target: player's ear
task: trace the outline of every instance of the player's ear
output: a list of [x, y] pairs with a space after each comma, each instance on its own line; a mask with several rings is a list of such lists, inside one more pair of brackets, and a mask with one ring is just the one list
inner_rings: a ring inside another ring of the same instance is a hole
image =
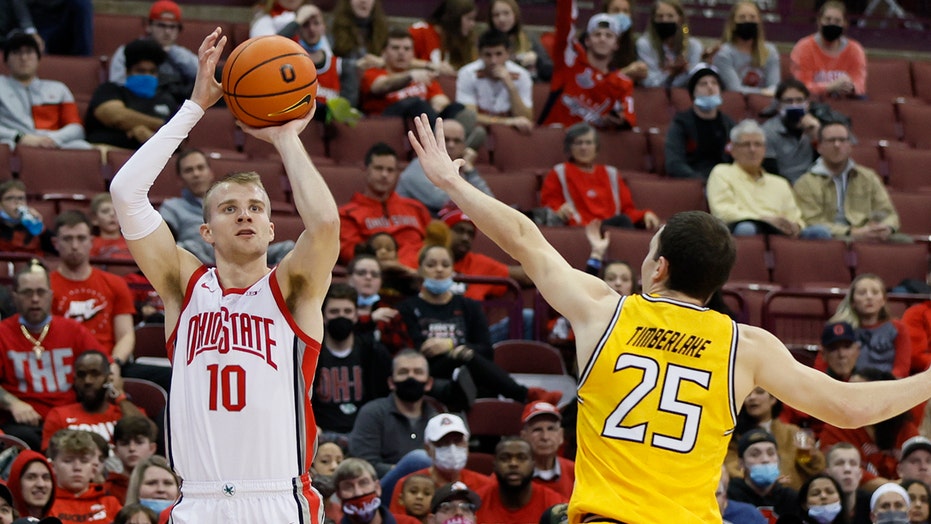
[[269, 223], [270, 227], [270, 241], [274, 241], [275, 237], [275, 224], [272, 222]]
[[209, 244], [213, 244], [212, 232], [207, 224], [201, 224], [200, 229], [200, 233], [203, 240]]

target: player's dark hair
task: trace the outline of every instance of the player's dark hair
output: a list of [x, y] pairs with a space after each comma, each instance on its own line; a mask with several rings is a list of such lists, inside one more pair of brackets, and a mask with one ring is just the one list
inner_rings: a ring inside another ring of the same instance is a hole
[[665, 258], [668, 263], [668, 288], [704, 302], [718, 289], [726, 283], [735, 262], [736, 252], [735, 243], [725, 224], [720, 220], [707, 213], [699, 211], [687, 211], [675, 214], [668, 221], [660, 233], [654, 259]]
[[810, 92], [805, 84], [793, 77], [791, 77], [781, 81], [777, 86], [775, 93], [775, 100], [781, 100], [783, 94], [789, 89], [794, 89], [803, 93], [806, 99], [810, 96]]
[[154, 422], [145, 416], [128, 416], [119, 420], [114, 427], [113, 438], [113, 443], [127, 443], [139, 436], [143, 436], [147, 438], [152, 442], [156, 442], [158, 431], [157, 427]]
[[373, 156], [391, 156], [397, 159], [399, 154], [389, 145], [383, 142], [377, 142], [371, 146], [365, 155], [364, 161], [366, 167], [370, 166]]

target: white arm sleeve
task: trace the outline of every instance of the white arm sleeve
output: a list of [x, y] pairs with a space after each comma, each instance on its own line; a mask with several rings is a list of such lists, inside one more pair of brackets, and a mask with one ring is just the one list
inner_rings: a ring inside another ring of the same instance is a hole
[[175, 115], [138, 149], [122, 167], [111, 182], [110, 191], [123, 235], [128, 240], [137, 240], [147, 236], [156, 230], [163, 220], [148, 200], [148, 191], [175, 151], [204, 113], [203, 108], [188, 99]]

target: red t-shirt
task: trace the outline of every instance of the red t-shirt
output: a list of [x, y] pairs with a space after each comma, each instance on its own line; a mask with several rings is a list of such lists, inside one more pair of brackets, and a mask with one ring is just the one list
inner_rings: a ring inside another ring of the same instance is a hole
[[440, 35], [432, 25], [424, 21], [420, 21], [411, 25], [408, 30], [414, 42], [413, 48], [415, 58], [432, 62], [438, 62], [442, 61], [442, 43]]
[[[396, 515], [406, 515], [406, 511], [404, 507], [400, 505], [400, 500], [403, 486], [408, 477], [415, 475], [423, 475], [432, 476], [429, 467], [406, 475], [398, 480], [389, 506], [389, 511]], [[460, 473], [458, 481], [462, 482], [468, 486], [471, 490], [477, 493], [479, 489], [495, 482], [491, 477], [464, 468]], [[434, 481], [437, 489], [448, 483], [444, 481], [439, 482], [434, 477]]]
[[385, 203], [359, 193], [355, 193], [349, 203], [339, 208], [340, 220], [340, 261], [346, 263], [353, 258], [355, 246], [377, 233], [385, 232], [391, 235], [399, 247], [398, 254], [399, 262], [413, 269], [417, 267], [417, 257], [426, 233], [426, 227], [431, 219], [430, 213], [424, 205], [416, 200], [402, 197], [393, 192]]
[[[72, 388], [74, 373], [73, 363], [75, 358], [86, 350], [100, 349], [100, 344], [80, 323], [53, 315], [48, 333], [42, 343], [44, 350], [38, 358], [33, 350], [33, 343], [27, 340], [21, 332], [19, 315], [15, 315], [0, 322], [0, 345], [4, 350], [0, 358], [0, 386], [21, 400], [30, 404], [44, 419], [53, 407], [75, 403], [75, 397]], [[39, 334], [33, 332], [32, 337], [39, 338]]]
[[536, 484], [532, 484], [532, 495], [528, 504], [517, 510], [506, 509], [501, 501], [497, 479], [477, 492], [483, 503], [476, 513], [476, 522], [484, 524], [537, 524], [544, 511], [555, 504], [568, 502], [568, 498], [553, 490]]
[[890, 452], [880, 450], [865, 428], [842, 429], [829, 424], [825, 424], [820, 434], [820, 445], [822, 452], [826, 453], [835, 444], [842, 442], [848, 442], [854, 445], [860, 451], [862, 467], [868, 472], [889, 479], [894, 479], [898, 477], [897, 469], [898, 461], [902, 446], [906, 440], [919, 434], [918, 429], [912, 421], [905, 421], [896, 437], [895, 449]]
[[438, 82], [434, 80], [429, 84], [411, 81], [407, 86], [380, 96], [371, 93], [372, 84], [379, 78], [390, 74], [386, 69], [370, 68], [364, 72], [360, 86], [363, 113], [370, 115], [381, 115], [387, 107], [401, 100], [411, 97], [418, 97], [428, 101], [435, 96], [445, 94]]
[[316, 100], [320, 103], [325, 103], [326, 99], [336, 98], [340, 96], [341, 85], [339, 76], [342, 68], [341, 58], [337, 57], [333, 55], [329, 55], [323, 67], [317, 68], [317, 74], [318, 86]]
[[573, 14], [573, 0], [558, 0], [553, 55], [554, 69], [550, 90], [561, 93], [544, 121], [545, 125], [561, 124], [565, 127], [584, 121], [596, 127], [607, 127], [603, 119], [609, 113], [613, 112], [628, 122], [631, 127], [636, 126], [636, 116], [634, 112], [633, 98], [634, 82], [619, 71], [603, 72], [589, 65], [584, 47], [574, 39], [571, 30], [575, 22]]
[[[618, 210], [635, 224], [643, 220], [646, 210], [637, 209], [629, 189], [618, 172], [617, 177], [617, 189], [618, 201], [615, 202], [607, 166], [597, 163], [590, 172], [583, 170], [574, 164], [567, 162], [562, 164], [565, 170], [565, 178], [568, 192], [580, 217], [571, 217], [570, 225], [585, 225], [595, 219], [608, 219], [618, 214]], [[562, 185], [555, 169], [549, 172], [543, 183], [541, 190], [541, 204], [555, 211], [559, 209], [566, 201]]]
[[122, 417], [122, 412], [118, 405], [107, 401], [107, 410], [103, 413], [88, 413], [79, 402], [52, 408], [45, 418], [42, 437], [42, 450], [47, 449], [51, 436], [60, 429], [75, 429], [91, 431], [104, 437], [108, 442], [112, 442], [114, 426]]
[[121, 236], [117, 238], [108, 239], [98, 236], [94, 236], [92, 242], [92, 247], [90, 253], [90, 257], [102, 257], [123, 260], [134, 260], [130, 252], [125, 239]]
[[[505, 277], [510, 275], [508, 266], [485, 255], [472, 252], [468, 252], [459, 260], [455, 262], [454, 269], [458, 274], [478, 276]], [[463, 296], [480, 301], [488, 297], [495, 297], [504, 295], [507, 291], [507, 286], [476, 283], [469, 283]]]
[[89, 278], [83, 281], [68, 280], [57, 271], [50, 273], [51, 286], [54, 296], [51, 313], [82, 322], [97, 339], [101, 350], [108, 355], [112, 352], [115, 341], [113, 324], [115, 316], [122, 314], [134, 315], [135, 311], [132, 294], [125, 280], [113, 274], [94, 268]]

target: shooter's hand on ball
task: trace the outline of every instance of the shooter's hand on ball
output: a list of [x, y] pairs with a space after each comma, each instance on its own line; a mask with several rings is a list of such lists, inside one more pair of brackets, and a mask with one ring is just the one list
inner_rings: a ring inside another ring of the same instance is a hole
[[205, 110], [214, 105], [222, 96], [222, 87], [215, 77], [217, 64], [227, 41], [227, 36], [221, 36], [222, 29], [218, 27], [204, 39], [198, 51], [198, 70], [193, 89], [191, 100]]
[[258, 139], [274, 144], [283, 137], [291, 133], [296, 137], [301, 133], [312, 119], [316, 110], [316, 101], [314, 101], [309, 112], [302, 118], [291, 120], [280, 125], [260, 128], [251, 127], [237, 120], [237, 125], [246, 133]]

